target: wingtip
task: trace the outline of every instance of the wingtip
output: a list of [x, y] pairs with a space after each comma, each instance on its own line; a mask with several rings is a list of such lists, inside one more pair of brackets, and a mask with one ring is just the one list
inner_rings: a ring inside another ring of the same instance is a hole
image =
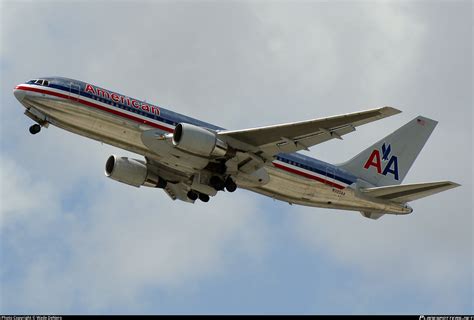
[[431, 125], [435, 127], [439, 122], [436, 120], [420, 115], [419, 114], [416, 118], [415, 116], [416, 121], [424, 123], [430, 123]]
[[380, 108], [381, 113], [385, 115], [386, 116], [390, 116], [398, 114], [402, 112], [402, 111], [393, 107], [387, 106]]
[[455, 182], [444, 180], [446, 181], [442, 181], [438, 183], [441, 184], [442, 184], [445, 189], [447, 190], [455, 188], [462, 186], [462, 185]]
[[448, 180], [449, 183], [452, 187], [453, 188], [459, 187], [463, 185], [460, 184], [455, 182], [449, 181]]

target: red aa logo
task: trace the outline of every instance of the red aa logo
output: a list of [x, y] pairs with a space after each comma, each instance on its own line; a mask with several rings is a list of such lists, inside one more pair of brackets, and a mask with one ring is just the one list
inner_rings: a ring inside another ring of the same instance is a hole
[[[378, 149], [373, 150], [367, 161], [364, 166], [365, 169], [369, 169], [372, 166], [376, 168], [378, 174], [382, 174], [386, 176], [387, 174], [391, 173], [394, 177], [395, 180], [399, 180], [398, 167], [398, 160], [397, 156], [393, 155], [388, 159], [391, 151], [391, 147], [389, 143], [388, 148], [385, 143], [382, 146], [382, 159], [381, 154]], [[382, 160], [387, 163], [383, 166]]]

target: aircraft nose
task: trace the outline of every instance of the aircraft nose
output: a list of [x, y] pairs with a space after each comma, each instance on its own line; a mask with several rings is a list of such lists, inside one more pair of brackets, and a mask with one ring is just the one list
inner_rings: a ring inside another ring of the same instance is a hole
[[20, 89], [19, 90], [17, 86], [14, 90], [14, 94], [17, 100], [21, 102], [24, 99], [25, 95], [25, 91]]

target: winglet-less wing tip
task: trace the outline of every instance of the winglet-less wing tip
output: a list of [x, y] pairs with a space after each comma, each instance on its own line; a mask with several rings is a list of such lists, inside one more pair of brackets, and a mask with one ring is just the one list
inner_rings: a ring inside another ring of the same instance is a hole
[[454, 182], [450, 181], [446, 181], [451, 187], [449, 188], [454, 188], [462, 186], [461, 184]]
[[388, 106], [384, 106], [386, 107], [380, 108], [380, 113], [381, 111], [382, 115], [386, 117], [398, 114], [402, 112], [401, 110]]

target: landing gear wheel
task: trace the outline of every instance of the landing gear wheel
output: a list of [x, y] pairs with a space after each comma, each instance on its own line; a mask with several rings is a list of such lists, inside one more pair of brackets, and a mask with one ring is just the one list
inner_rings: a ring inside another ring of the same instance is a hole
[[233, 192], [237, 189], [237, 185], [235, 183], [231, 178], [227, 178], [225, 182], [225, 187], [228, 192]]
[[35, 124], [31, 126], [30, 125], [29, 132], [34, 135], [35, 134], [39, 133], [41, 130], [41, 126], [39, 124]]
[[189, 199], [194, 201], [195, 200], [198, 198], [198, 194], [195, 192], [191, 190], [191, 192], [190, 190], [187, 194], [187, 196]]
[[208, 195], [204, 194], [199, 194], [199, 199], [203, 202], [207, 202], [211, 199], [210, 198]]
[[210, 180], [210, 184], [215, 190], [220, 191], [224, 189], [225, 185], [224, 181], [219, 177], [217, 176], [212, 176]]

